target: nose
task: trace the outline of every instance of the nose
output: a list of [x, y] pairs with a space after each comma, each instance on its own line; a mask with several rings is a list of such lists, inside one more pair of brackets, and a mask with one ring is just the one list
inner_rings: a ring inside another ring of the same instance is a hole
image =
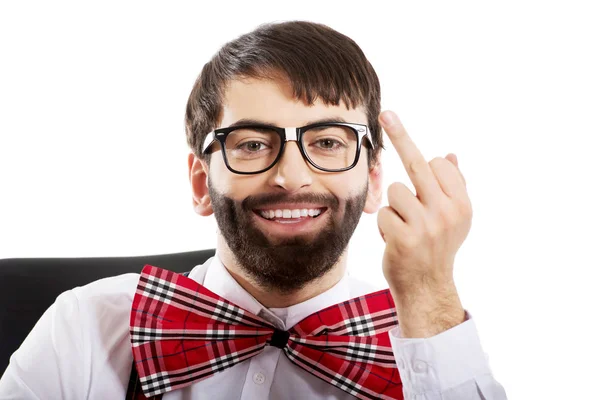
[[277, 164], [272, 169], [272, 174], [270, 181], [272, 185], [281, 187], [290, 192], [294, 192], [306, 186], [310, 186], [313, 179], [310, 166], [302, 155], [297, 141], [287, 141], [284, 146], [283, 153]]

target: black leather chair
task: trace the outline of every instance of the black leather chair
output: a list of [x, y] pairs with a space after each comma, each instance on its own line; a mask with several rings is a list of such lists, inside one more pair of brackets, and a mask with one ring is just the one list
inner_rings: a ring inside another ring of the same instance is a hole
[[195, 266], [203, 263], [215, 254], [215, 248], [197, 251], [156, 255], [124, 257], [54, 258], [22, 258], [0, 259], [0, 377], [8, 365], [10, 356], [20, 345], [42, 315], [54, 302], [57, 296], [67, 290], [107, 277], [128, 273], [139, 273], [146, 263], [181, 273], [191, 270]]

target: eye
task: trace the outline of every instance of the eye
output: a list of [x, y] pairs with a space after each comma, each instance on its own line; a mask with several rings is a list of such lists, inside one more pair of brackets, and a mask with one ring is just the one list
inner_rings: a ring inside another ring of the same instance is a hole
[[326, 148], [334, 148], [336, 145], [337, 143], [339, 146], [339, 142], [336, 141], [328, 138], [326, 139], [322, 139], [317, 142], [320, 143], [321, 147]]
[[316, 144], [316, 147], [323, 150], [335, 150], [346, 147], [346, 145], [340, 141], [334, 138], [321, 138], [316, 140], [312, 143]]
[[250, 154], [255, 155], [267, 152], [272, 149], [278, 149], [280, 142], [280, 138], [277, 132], [269, 129], [265, 129], [258, 127], [248, 127], [246, 128], [240, 128], [233, 131], [227, 136], [226, 143], [226, 148], [230, 151], [241, 154]]
[[344, 126], [332, 126], [326, 125], [324, 126], [316, 126], [306, 131], [303, 136], [303, 140], [304, 144], [308, 144], [312, 151], [317, 151], [324, 155], [334, 153], [348, 151], [356, 141], [356, 133], [351, 129]]
[[[266, 144], [258, 141], [248, 141], [237, 145], [235, 150], [241, 150], [251, 152], [256, 152], [262, 150], [263, 150], [268, 147], [267, 146]], [[265, 147], [260, 147], [263, 146]]]

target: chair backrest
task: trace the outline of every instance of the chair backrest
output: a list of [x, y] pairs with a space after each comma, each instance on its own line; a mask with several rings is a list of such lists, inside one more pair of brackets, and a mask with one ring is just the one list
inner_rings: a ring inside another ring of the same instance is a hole
[[168, 254], [127, 257], [47, 258], [22, 258], [0, 259], [0, 377], [8, 365], [11, 354], [18, 348], [42, 315], [54, 302], [57, 296], [63, 292], [92, 282], [104, 278], [129, 273], [139, 273], [146, 263], [177, 272], [187, 272], [195, 266], [203, 263], [215, 254], [215, 248], [214, 249]]

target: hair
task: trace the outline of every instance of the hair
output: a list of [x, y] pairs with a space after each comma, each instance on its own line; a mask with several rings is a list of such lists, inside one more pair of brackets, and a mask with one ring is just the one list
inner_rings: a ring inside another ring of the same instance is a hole
[[373, 150], [368, 146], [368, 160], [371, 167], [383, 148], [381, 127], [378, 121], [381, 97], [379, 80], [372, 66], [358, 45], [350, 38], [325, 25], [306, 21], [287, 21], [287, 22], [263, 24], [254, 30], [227, 43], [205, 64], [191, 91], [186, 108], [185, 121], [187, 143], [197, 157], [210, 162], [209, 154], [202, 154], [202, 146], [207, 134], [216, 128], [222, 115], [224, 94], [227, 85], [231, 80], [249, 78], [273, 80], [287, 79], [291, 85], [295, 98], [311, 106], [318, 97], [327, 105], [339, 105], [342, 100], [348, 109], [362, 106], [367, 114], [368, 126], [372, 136]]

